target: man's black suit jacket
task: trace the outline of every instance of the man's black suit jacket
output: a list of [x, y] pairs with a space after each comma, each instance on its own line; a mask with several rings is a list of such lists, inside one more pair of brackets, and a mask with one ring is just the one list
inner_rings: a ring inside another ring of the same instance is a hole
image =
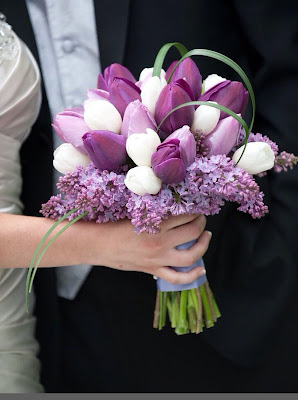
[[[137, 76], [143, 67], [153, 65], [155, 55], [164, 42], [177, 41], [182, 43], [188, 48], [208, 48], [221, 52], [234, 59], [248, 74], [256, 94], [257, 112], [254, 131], [269, 135], [281, 148], [298, 154], [296, 95], [298, 90], [298, 52], [297, 29], [298, 3], [294, 0], [277, 1], [257, 0], [244, 1], [230, 0], [222, 1], [186, 0], [182, 2], [170, 0], [152, 0], [148, 3], [136, 0], [122, 0], [116, 1], [94, 0], [102, 68], [113, 62], [123, 63]], [[205, 258], [209, 282], [214, 291], [223, 315], [216, 327], [203, 333], [203, 338], [219, 353], [237, 365], [255, 366], [279, 347], [285, 358], [298, 355], [294, 332], [298, 333], [297, 324], [297, 268], [298, 252], [296, 228], [298, 221], [297, 203], [298, 169], [278, 175], [270, 173], [259, 181], [271, 213], [258, 222], [237, 211], [234, 205], [227, 205], [220, 215], [208, 218], [208, 225], [214, 236]], [[29, 138], [22, 148], [23, 184], [23, 197], [26, 215], [38, 215], [40, 204], [48, 199], [51, 193], [52, 177], [52, 138], [49, 110], [44, 92], [42, 108]], [[54, 270], [47, 269], [38, 272], [36, 281], [38, 328], [42, 349], [41, 353], [48, 386], [53, 388], [54, 377], [60, 357], [59, 340], [59, 323]], [[39, 59], [35, 41], [24, 0], [16, 2], [1, 0], [1, 9], [16, 32], [28, 45], [37, 59]], [[215, 73], [231, 79], [239, 79], [226, 65], [202, 57], [195, 59], [204, 78], [208, 73]], [[178, 56], [173, 51], [167, 60], [167, 64]]]

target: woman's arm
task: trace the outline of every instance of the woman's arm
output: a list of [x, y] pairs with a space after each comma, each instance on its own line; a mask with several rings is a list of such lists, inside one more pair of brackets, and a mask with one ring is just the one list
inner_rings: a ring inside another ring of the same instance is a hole
[[[191, 271], [185, 273], [173, 271], [167, 266], [187, 266], [192, 264], [206, 253], [211, 237], [210, 232], [204, 231], [206, 221], [204, 216], [188, 216], [170, 217], [162, 223], [161, 233], [157, 234], [136, 234], [129, 220], [124, 220], [112, 223], [98, 224], [91, 222], [79, 221], [66, 230], [49, 248], [42, 260], [40, 266], [44, 267], [74, 265], [85, 263], [95, 265], [103, 265], [111, 268], [149, 273], [173, 283], [189, 283], [205, 272], [201, 267], [195, 268]], [[0, 214], [0, 268], [9, 268], [28, 267], [33, 254], [40, 240], [54, 222], [50, 219], [6, 214]], [[198, 242], [188, 250], [176, 250], [175, 246], [200, 237]], [[50, 238], [56, 234], [67, 222], [63, 222], [52, 234]]]

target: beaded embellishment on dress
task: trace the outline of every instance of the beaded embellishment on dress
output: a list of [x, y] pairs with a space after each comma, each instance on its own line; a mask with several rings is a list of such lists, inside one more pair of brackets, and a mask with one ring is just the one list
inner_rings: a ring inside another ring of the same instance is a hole
[[14, 60], [17, 55], [18, 51], [18, 47], [14, 37], [12, 33], [12, 30], [10, 25], [6, 23], [6, 19], [4, 15], [0, 12], [0, 63], [5, 60]]

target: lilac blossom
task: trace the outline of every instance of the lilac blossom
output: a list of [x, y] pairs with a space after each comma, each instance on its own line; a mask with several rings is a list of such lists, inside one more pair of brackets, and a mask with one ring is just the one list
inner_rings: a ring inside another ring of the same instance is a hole
[[155, 233], [159, 231], [160, 223], [170, 215], [191, 214], [201, 213], [205, 215], [217, 214], [226, 201], [231, 201], [239, 204], [238, 210], [248, 213], [254, 218], [260, 218], [268, 212], [268, 208], [263, 202], [263, 195], [253, 177], [240, 168], [235, 166], [234, 162], [225, 155], [217, 155], [209, 158], [205, 157], [196, 158], [194, 162], [187, 169], [185, 179], [177, 184], [163, 185], [162, 190], [156, 195], [138, 196], [128, 190], [124, 184], [125, 174], [105, 171], [100, 172], [92, 163], [85, 168], [79, 167], [73, 172], [61, 177], [57, 186], [61, 194], [51, 197], [47, 203], [43, 204], [41, 212], [46, 217], [58, 219], [74, 208], [78, 210], [67, 218], [70, 220], [87, 211], [84, 220], [94, 220], [99, 223], [127, 218], [131, 220], [136, 232], [142, 232]]

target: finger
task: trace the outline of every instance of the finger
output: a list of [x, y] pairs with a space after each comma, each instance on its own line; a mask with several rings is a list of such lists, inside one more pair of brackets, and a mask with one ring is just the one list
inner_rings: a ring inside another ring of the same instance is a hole
[[186, 224], [177, 227], [170, 230], [167, 234], [167, 240], [169, 240], [169, 244], [172, 248], [182, 244], [193, 240], [198, 238], [203, 232], [205, 228], [206, 224], [206, 220], [205, 216], [201, 215], [192, 221]]
[[161, 225], [161, 229], [162, 231], [166, 231], [174, 228], [181, 225], [186, 224], [190, 222], [199, 216], [199, 214], [193, 214], [189, 215], [183, 215], [173, 216], [169, 216], [169, 218], [163, 221]]
[[198, 239], [198, 240], [191, 248], [184, 250], [171, 249], [168, 254], [169, 259], [168, 260], [168, 264], [179, 267], [191, 266], [200, 258], [205, 254], [209, 246], [210, 241], [212, 236], [211, 232], [205, 230]]
[[206, 272], [204, 268], [202, 267], [196, 267], [191, 270], [192, 271], [184, 272], [178, 272], [169, 267], [163, 267], [159, 269], [158, 268], [158, 272], [154, 274], [160, 278], [165, 280], [170, 283], [175, 284], [185, 284], [190, 283], [194, 281], [200, 276], [204, 275]]

